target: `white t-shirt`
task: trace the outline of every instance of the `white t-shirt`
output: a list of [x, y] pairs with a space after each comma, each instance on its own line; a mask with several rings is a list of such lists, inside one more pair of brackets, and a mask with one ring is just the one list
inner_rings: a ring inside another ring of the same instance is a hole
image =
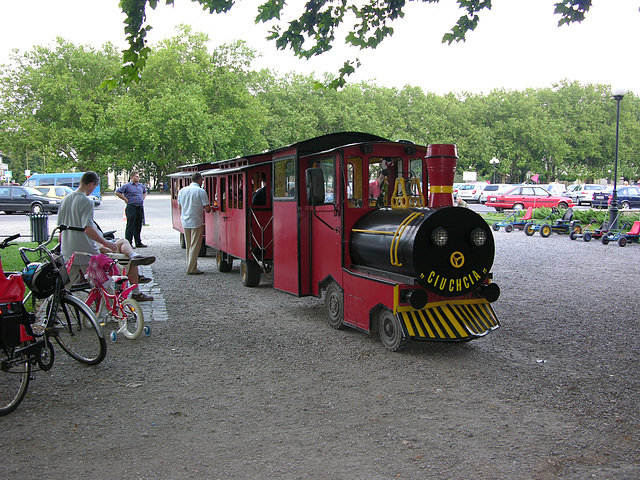
[[196, 182], [192, 182], [188, 186], [180, 190], [178, 197], [178, 203], [181, 207], [181, 220], [184, 228], [198, 228], [204, 224], [204, 214], [203, 210], [204, 206], [209, 204], [208, 196], [205, 190]]
[[[58, 225], [65, 225], [75, 227], [95, 227], [94, 218], [94, 207], [93, 202], [82, 192], [77, 190], [72, 193], [65, 196], [61, 203], [58, 214]], [[61, 251], [65, 260], [69, 259], [73, 253], [77, 251], [89, 253], [96, 256], [99, 252], [98, 245], [83, 232], [68, 230], [61, 232]]]

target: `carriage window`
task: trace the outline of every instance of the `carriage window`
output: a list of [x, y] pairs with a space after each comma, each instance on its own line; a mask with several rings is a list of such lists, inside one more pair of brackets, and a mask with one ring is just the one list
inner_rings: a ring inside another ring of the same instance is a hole
[[335, 177], [335, 163], [333, 157], [327, 157], [327, 158], [317, 161], [314, 166], [322, 169], [324, 180], [325, 199], [325, 203], [335, 203], [334, 190], [336, 186]]
[[269, 196], [268, 191], [269, 193], [267, 182], [267, 174], [264, 172], [256, 172], [251, 175], [251, 197], [253, 206], [262, 206], [267, 205]]
[[221, 195], [220, 204], [220, 208], [221, 212], [225, 212], [227, 211], [226, 198], [227, 198], [226, 193], [226, 177], [220, 177], [220, 191]]
[[293, 200], [296, 194], [295, 188], [296, 184], [295, 179], [295, 160], [291, 157], [290, 159], [282, 160], [275, 162], [274, 169], [274, 196], [278, 198], [283, 198]]
[[352, 208], [361, 208], [363, 205], [362, 198], [363, 200], [363, 192], [362, 157], [349, 157], [346, 166], [346, 191], [347, 205]]
[[217, 191], [217, 182], [215, 177], [207, 177], [206, 180], [205, 188], [208, 194], [209, 200], [212, 203], [214, 208], [217, 208], [218, 204]]

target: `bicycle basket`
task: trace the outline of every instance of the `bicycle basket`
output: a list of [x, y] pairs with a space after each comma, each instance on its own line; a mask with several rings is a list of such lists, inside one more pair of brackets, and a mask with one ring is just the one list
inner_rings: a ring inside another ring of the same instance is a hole
[[21, 302], [13, 302], [9, 303], [0, 303], [0, 347], [10, 348], [20, 345], [25, 340], [24, 335], [27, 331], [21, 326], [26, 324], [25, 322], [28, 317]]
[[43, 263], [31, 263], [25, 267], [21, 274], [25, 284], [32, 292], [36, 298], [42, 299], [48, 297], [54, 293], [56, 284], [56, 274], [54, 265], [50, 262]]

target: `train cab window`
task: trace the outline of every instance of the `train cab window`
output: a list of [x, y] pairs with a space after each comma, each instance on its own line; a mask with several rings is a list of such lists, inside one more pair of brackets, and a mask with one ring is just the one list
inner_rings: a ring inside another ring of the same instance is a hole
[[396, 177], [403, 174], [402, 158], [382, 157], [372, 157], [369, 158], [369, 186], [368, 197], [370, 206], [390, 206], [390, 198], [393, 192]]
[[346, 191], [347, 205], [351, 208], [361, 208], [363, 205], [363, 192], [362, 157], [349, 157], [346, 164]]
[[[409, 169], [410, 167], [411, 176], [419, 179], [420, 185], [423, 194], [427, 198], [428, 192], [428, 179], [423, 176], [423, 159], [419, 158], [413, 158], [410, 161]], [[417, 192], [413, 192], [413, 194], [417, 194]]]
[[335, 175], [335, 162], [334, 157], [328, 157], [317, 161], [316, 161], [314, 166], [321, 169], [323, 173], [324, 179], [325, 203], [335, 203], [334, 189], [336, 188]]
[[287, 200], [294, 200], [296, 195], [295, 162], [293, 158], [288, 158], [290, 159], [279, 160], [274, 163], [274, 197]]

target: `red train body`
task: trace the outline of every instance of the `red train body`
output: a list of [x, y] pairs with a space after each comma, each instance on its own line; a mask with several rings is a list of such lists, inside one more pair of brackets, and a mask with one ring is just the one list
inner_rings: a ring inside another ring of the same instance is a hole
[[[311, 139], [269, 152], [218, 162], [183, 166], [181, 171], [172, 175], [172, 212], [174, 229], [182, 230], [176, 198], [179, 189], [188, 184], [192, 171], [199, 170], [205, 179], [204, 185], [215, 208], [205, 215], [205, 244], [216, 250], [219, 271], [230, 271], [234, 259], [240, 259], [242, 282], [245, 286], [257, 286], [263, 273], [272, 275], [274, 288], [298, 296], [324, 296], [329, 324], [335, 328], [348, 326], [370, 333], [377, 332], [387, 348], [393, 351], [401, 349], [411, 340], [464, 341], [483, 336], [500, 326], [491, 305], [499, 296], [499, 287], [490, 280], [495, 250], [492, 232], [484, 220], [472, 210], [452, 206], [452, 187], [457, 157], [455, 145], [420, 146], [407, 142], [394, 142], [369, 134], [344, 132]], [[262, 202], [256, 193], [263, 187], [267, 189]]]

